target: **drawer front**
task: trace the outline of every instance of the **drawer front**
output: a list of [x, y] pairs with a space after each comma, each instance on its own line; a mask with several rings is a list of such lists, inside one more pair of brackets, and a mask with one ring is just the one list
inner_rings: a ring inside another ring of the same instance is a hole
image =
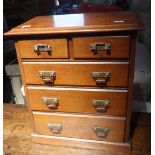
[[89, 37], [77, 38], [73, 38], [73, 46], [74, 58], [129, 58], [130, 36], [126, 36], [120, 37], [122, 36], [114, 37], [116, 36], [112, 36], [110, 37]]
[[37, 133], [40, 134], [55, 136], [60, 136], [64, 137], [77, 138], [87, 139], [98, 140], [108, 141], [119, 142], [123, 142], [124, 138], [124, 134], [125, 118], [109, 117], [96, 116], [80, 115], [76, 115], [72, 114], [72, 115], [67, 114], [49, 113], [33, 112], [34, 123], [35, 123]]
[[68, 58], [68, 53], [67, 40], [65, 39], [44, 39], [40, 40], [26, 40], [18, 41], [19, 50], [20, 52], [21, 58]]
[[[128, 82], [128, 69], [129, 65], [127, 62], [121, 63], [113, 62], [111, 63], [93, 62], [48, 62], [50, 63], [44, 62], [33, 62], [35, 63], [29, 62], [24, 62], [23, 64], [24, 68], [25, 78], [27, 84], [43, 84], [64, 85], [69, 85], [90, 86], [104, 86], [102, 87], [109, 86], [127, 86]], [[29, 74], [32, 73], [34, 74]]]
[[28, 91], [30, 106], [32, 110], [38, 110], [53, 111], [74, 112], [78, 112], [93, 113], [102, 114], [121, 115], [125, 115], [126, 113], [126, 107], [127, 91], [125, 90], [116, 90], [96, 89], [90, 89], [70, 88], [55, 88], [35, 87], [28, 87]]

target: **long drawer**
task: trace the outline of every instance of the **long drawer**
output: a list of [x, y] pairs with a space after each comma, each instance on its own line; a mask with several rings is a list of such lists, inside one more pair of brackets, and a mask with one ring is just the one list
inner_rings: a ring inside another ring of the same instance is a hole
[[29, 98], [30, 106], [32, 110], [49, 111], [53, 112], [54, 111], [72, 112], [93, 113], [100, 114], [121, 115], [125, 115], [126, 113], [126, 108], [127, 90], [118, 90], [98, 89], [92, 89], [72, 88], [62, 88], [54, 87], [56, 88], [38, 87], [34, 87], [28, 86], [30, 87], [27, 87]]
[[93, 59], [97, 58], [101, 59], [106, 58], [129, 58], [130, 41], [130, 37], [128, 36], [107, 36], [103, 37], [85, 37], [73, 38], [73, 50], [74, 58], [86, 58]]
[[68, 48], [67, 39], [39, 39], [35, 40], [24, 40], [18, 41], [18, 45], [21, 58], [67, 58], [69, 57], [68, 52]]
[[33, 112], [34, 123], [35, 123], [37, 133], [39, 134], [55, 136], [68, 137], [76, 138], [87, 139], [116, 142], [123, 142], [124, 140], [124, 136], [125, 118], [123, 117], [107, 117], [99, 116], [79, 115], [69, 114], [49, 113], [37, 112]]
[[25, 62], [24, 61], [23, 66], [25, 77], [26, 84], [43, 84], [64, 85], [71, 85], [90, 86], [119, 86], [126, 87], [128, 84], [128, 71], [129, 63], [127, 62]]

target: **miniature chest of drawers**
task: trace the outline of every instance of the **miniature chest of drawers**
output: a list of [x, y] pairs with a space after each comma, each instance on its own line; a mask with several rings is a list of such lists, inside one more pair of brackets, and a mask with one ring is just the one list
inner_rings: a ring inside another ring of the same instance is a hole
[[26, 97], [31, 117], [33, 130], [32, 139], [34, 142], [51, 144], [56, 145], [100, 150], [123, 151], [129, 151], [131, 147], [130, 140], [130, 126], [132, 94], [134, 71], [134, 62], [136, 35], [137, 31], [144, 28], [137, 20], [134, 14], [130, 12], [110, 12], [108, 13], [97, 13], [75, 14], [48, 16], [42, 16], [36, 17], [20, 25], [6, 33], [5, 36], [12, 36], [14, 39], [23, 82], [25, 89]]

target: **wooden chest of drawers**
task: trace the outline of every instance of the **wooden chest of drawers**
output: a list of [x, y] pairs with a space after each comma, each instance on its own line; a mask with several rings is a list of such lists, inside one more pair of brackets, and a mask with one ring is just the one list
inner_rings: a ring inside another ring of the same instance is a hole
[[134, 61], [136, 34], [138, 30], [142, 30], [143, 26], [138, 22], [134, 14], [130, 12], [112, 12], [108, 13], [93, 13], [36, 17], [17, 27], [4, 34], [8, 36], [14, 37], [20, 68], [32, 122], [33, 131], [32, 138], [34, 142], [45, 143], [63, 146], [76, 147], [101, 150], [122, 151], [129, 151], [131, 147], [129, 134], [130, 130], [130, 125], [133, 81], [134, 74]]

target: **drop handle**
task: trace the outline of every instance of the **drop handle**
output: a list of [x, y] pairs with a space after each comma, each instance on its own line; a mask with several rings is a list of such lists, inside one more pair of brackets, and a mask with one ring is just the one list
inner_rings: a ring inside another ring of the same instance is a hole
[[108, 100], [92, 100], [92, 104], [98, 113], [99, 112], [106, 112], [109, 107], [110, 103], [110, 101]]
[[42, 100], [43, 98], [43, 103], [50, 109], [57, 109], [59, 105], [59, 99], [57, 98], [51, 98], [43, 97]]
[[99, 127], [94, 127], [93, 129], [96, 134], [96, 136], [102, 138], [106, 138], [109, 134], [110, 129], [109, 128]]
[[62, 128], [62, 124], [54, 124], [48, 123], [48, 128], [51, 133], [56, 134], [61, 134]]
[[45, 44], [38, 44], [34, 45], [34, 52], [37, 53], [38, 56], [41, 55], [42, 52], [47, 52], [49, 56], [50, 55], [51, 56], [52, 49], [51, 45]]
[[97, 51], [105, 51], [108, 56], [110, 53], [111, 48], [111, 44], [106, 42], [99, 42], [97, 43], [91, 43], [90, 46], [91, 51], [95, 54], [97, 54]]
[[39, 71], [39, 76], [42, 80], [43, 81], [46, 83], [54, 83], [54, 81], [56, 78], [56, 72], [54, 71]]
[[94, 80], [95, 80], [97, 85], [107, 85], [107, 82], [110, 80], [111, 76], [111, 72], [92, 72], [91, 75]]

